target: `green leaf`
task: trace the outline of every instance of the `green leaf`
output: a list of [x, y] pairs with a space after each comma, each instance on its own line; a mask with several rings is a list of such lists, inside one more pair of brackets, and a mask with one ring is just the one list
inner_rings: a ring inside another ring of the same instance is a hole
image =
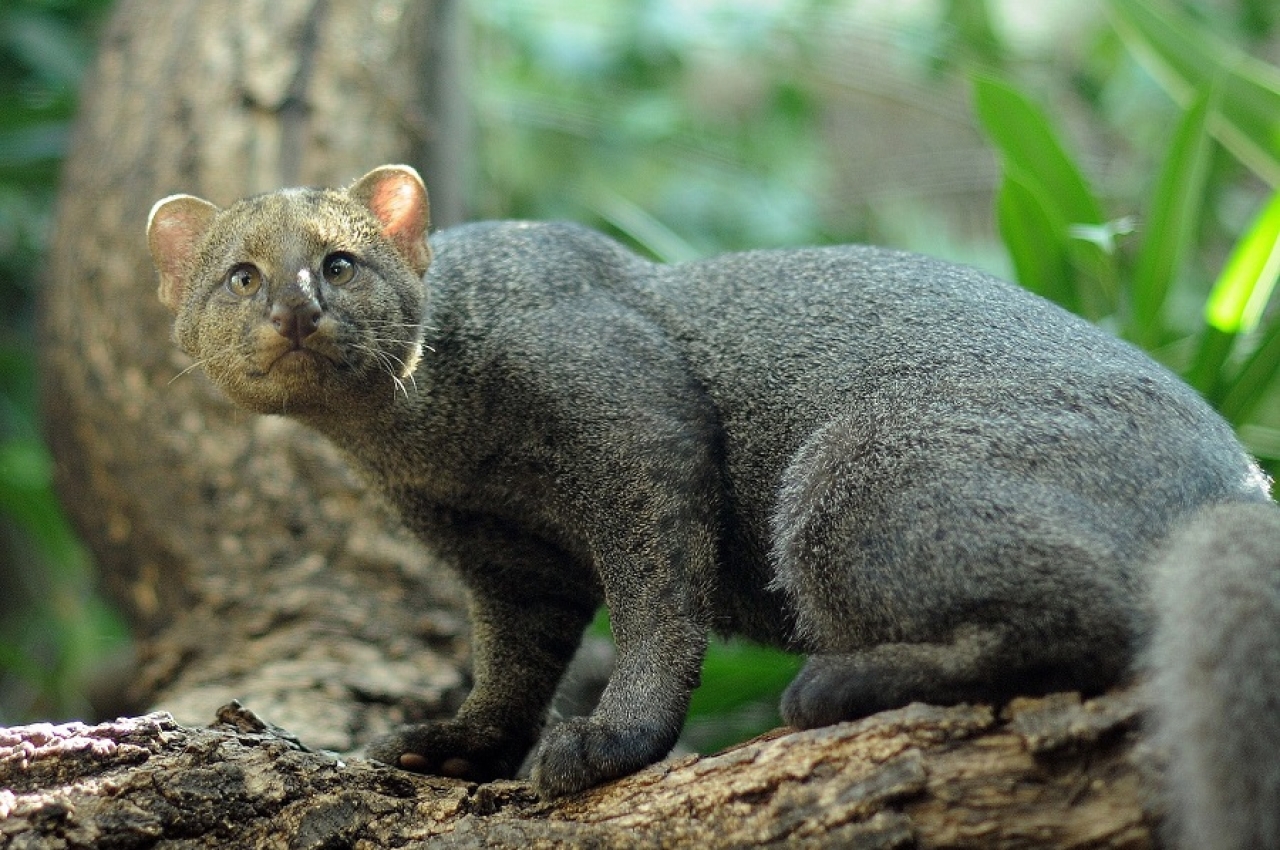
[[1113, 257], [1103, 245], [1088, 237], [1107, 225], [1102, 206], [1094, 195], [1082, 173], [1067, 153], [1043, 111], [1011, 85], [987, 75], [975, 75], [973, 81], [975, 110], [982, 125], [1001, 155], [1006, 177], [1031, 188], [1051, 221], [1062, 222], [1063, 248], [1073, 268], [1082, 273], [1071, 277], [1077, 312], [1096, 320], [1115, 311], [1117, 279]]
[[1253, 423], [1242, 425], [1239, 429], [1239, 436], [1250, 454], [1261, 460], [1267, 460], [1276, 461], [1280, 460], [1280, 429]]
[[658, 260], [669, 263], [693, 260], [700, 256], [699, 252], [679, 235], [641, 207], [618, 193], [601, 188], [596, 191], [587, 206], [600, 217], [648, 251]]
[[1224, 368], [1235, 342], [1237, 335], [1223, 331], [1210, 325], [1206, 325], [1197, 345], [1196, 353], [1184, 376], [1187, 382], [1213, 403], [1219, 401], [1222, 394]]
[[1018, 282], [1025, 288], [1057, 303], [1067, 309], [1079, 312], [1081, 305], [1073, 283], [1073, 276], [1065, 245], [1065, 225], [1060, 221], [1055, 221], [1036, 184], [1028, 180], [1013, 167], [1006, 170], [996, 201], [998, 225], [1002, 240], [1013, 262]]
[[1213, 402], [1224, 402], [1233, 395], [1232, 406], [1237, 420], [1251, 409], [1249, 397], [1261, 387], [1269, 383], [1275, 367], [1268, 365], [1270, 358], [1277, 356], [1268, 338], [1232, 382], [1226, 375], [1226, 366], [1236, 340], [1256, 327], [1280, 273], [1280, 192], [1276, 192], [1235, 246], [1215, 284], [1205, 305], [1205, 327], [1196, 356], [1187, 375], [1187, 380]]
[[690, 718], [722, 713], [750, 702], [766, 698], [772, 703], [804, 664], [803, 659], [779, 650], [758, 646], [739, 640], [712, 642], [705, 657], [703, 667], [703, 683], [711, 687], [700, 688], [694, 692], [689, 711]]
[[1025, 174], [1032, 176], [1043, 186], [1045, 195], [1062, 214], [1062, 219], [1070, 224], [1103, 224], [1105, 217], [1085, 178], [1063, 148], [1056, 133], [1040, 108], [1007, 83], [986, 75], [977, 75], [974, 79], [975, 108], [980, 121], [1006, 163], [1012, 164]]
[[1189, 105], [1207, 85], [1216, 84], [1221, 89], [1211, 114], [1210, 131], [1230, 152], [1273, 186], [1280, 186], [1280, 68], [1250, 57], [1235, 47], [1214, 37], [1171, 5], [1153, 0], [1109, 0], [1108, 7], [1114, 26], [1134, 54], [1179, 104]]
[[1218, 408], [1220, 413], [1230, 422], [1237, 427], [1243, 424], [1265, 398], [1280, 369], [1280, 314], [1273, 316], [1264, 332], [1260, 343], [1223, 394]]
[[11, 439], [0, 443], [0, 494], [6, 499], [12, 498], [16, 501], [27, 501], [33, 493], [50, 486], [52, 463], [43, 446], [34, 440]]
[[1277, 191], [1235, 246], [1211, 292], [1205, 308], [1205, 319], [1208, 324], [1226, 333], [1248, 332], [1254, 329], [1270, 297], [1280, 271], [1280, 191]]
[[1193, 241], [1203, 202], [1211, 148], [1207, 125], [1211, 97], [1203, 92], [1184, 114], [1175, 132], [1149, 205], [1140, 252], [1137, 258], [1131, 287], [1132, 328], [1131, 337], [1142, 346], [1151, 349], [1161, 342], [1161, 312], [1170, 287]]
[[992, 18], [988, 3], [983, 0], [945, 0], [942, 8], [939, 32], [943, 39], [942, 54], [935, 66], [935, 70], [941, 70], [943, 62], [947, 62], [992, 69], [1002, 68], [1005, 64], [1005, 49]]

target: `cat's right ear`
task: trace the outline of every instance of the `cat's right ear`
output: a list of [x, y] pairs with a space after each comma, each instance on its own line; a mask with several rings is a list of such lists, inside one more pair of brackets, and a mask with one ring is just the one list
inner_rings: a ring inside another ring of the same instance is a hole
[[147, 235], [149, 249], [160, 278], [158, 297], [172, 312], [177, 312], [185, 294], [194, 255], [219, 209], [212, 204], [195, 196], [179, 194], [163, 198], [154, 205], [148, 218]]

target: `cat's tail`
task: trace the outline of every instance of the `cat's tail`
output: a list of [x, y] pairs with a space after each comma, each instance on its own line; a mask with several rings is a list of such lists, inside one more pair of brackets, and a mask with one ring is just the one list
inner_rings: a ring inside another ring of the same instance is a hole
[[1280, 850], [1280, 507], [1269, 503], [1233, 504], [1212, 507], [1173, 535], [1155, 571], [1153, 586], [1156, 617], [1149, 653], [1156, 737], [1170, 755], [1167, 784], [1170, 844], [1185, 850]]

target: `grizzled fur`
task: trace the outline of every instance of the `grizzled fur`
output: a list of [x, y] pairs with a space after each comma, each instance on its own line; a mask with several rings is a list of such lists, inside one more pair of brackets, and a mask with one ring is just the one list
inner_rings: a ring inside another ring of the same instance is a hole
[[[919, 700], [950, 703], [1069, 688], [1098, 692], [1129, 674], [1152, 621], [1149, 588], [1167, 537], [1181, 533], [1203, 552], [1166, 569], [1210, 597], [1204, 574], [1232, 570], [1276, 609], [1278, 545], [1238, 546], [1217, 531], [1231, 515], [1280, 541], [1280, 515], [1269, 502], [1268, 483], [1223, 422], [1187, 386], [1138, 351], [1027, 292], [964, 267], [866, 246], [751, 252], [673, 266], [650, 264], [592, 231], [565, 224], [483, 223], [436, 234], [424, 292], [426, 200], [416, 173], [385, 166], [345, 191], [292, 190], [242, 201], [223, 212], [185, 195], [158, 203], [149, 230], [164, 300], [177, 314], [175, 337], [234, 401], [256, 411], [294, 416], [333, 439], [423, 538], [452, 558], [472, 593], [476, 686], [455, 719], [404, 728], [370, 748], [374, 757], [417, 770], [483, 779], [511, 774], [538, 739], [550, 697], [597, 606], [610, 608], [619, 662], [594, 713], [549, 729], [532, 760], [534, 785], [546, 796], [568, 793], [637, 769], [665, 755], [677, 738], [712, 630], [807, 653], [811, 659], [783, 698], [788, 723], [815, 727]], [[1276, 805], [1276, 669], [1252, 671], [1242, 655], [1214, 687], [1253, 694], [1235, 724], [1267, 728], [1271, 747], [1248, 805]], [[1190, 647], [1152, 655], [1172, 667], [1196, 651], [1195, 605], [1178, 590], [1176, 623]], [[1248, 648], [1275, 656], [1280, 625], [1252, 620]], [[1234, 598], [1212, 602], [1215, 627], [1229, 633], [1247, 615]], [[1203, 698], [1195, 683], [1165, 684], [1173, 717]], [[1230, 735], [1205, 716], [1196, 734], [1207, 751]], [[247, 262], [258, 272], [256, 288], [233, 278]], [[1223, 748], [1240, 765], [1251, 754]]]

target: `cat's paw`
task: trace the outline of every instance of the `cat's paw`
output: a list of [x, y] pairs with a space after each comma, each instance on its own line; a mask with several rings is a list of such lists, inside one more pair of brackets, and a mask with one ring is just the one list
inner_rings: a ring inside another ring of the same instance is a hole
[[366, 749], [366, 755], [373, 760], [418, 773], [451, 777], [479, 782], [511, 777], [515, 774], [528, 747], [511, 741], [493, 727], [453, 720], [405, 726], [372, 742]]
[[611, 724], [593, 717], [576, 717], [548, 730], [533, 759], [531, 778], [538, 795], [546, 799], [564, 796], [631, 773], [660, 759], [674, 746], [678, 731], [658, 724], [631, 724], [624, 726]]
[[863, 717], [893, 706], [878, 696], [875, 680], [870, 678], [865, 664], [846, 656], [813, 656], [805, 665], [789, 685], [782, 696], [780, 714], [788, 725], [802, 729], [816, 728]]

